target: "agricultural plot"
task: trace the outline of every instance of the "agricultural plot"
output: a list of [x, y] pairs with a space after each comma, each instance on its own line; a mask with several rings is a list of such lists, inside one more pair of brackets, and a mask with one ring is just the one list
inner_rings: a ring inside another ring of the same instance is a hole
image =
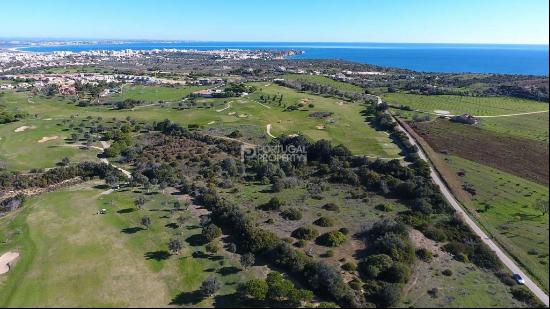
[[430, 113], [435, 113], [435, 111], [447, 111], [454, 115], [466, 113], [476, 116], [490, 116], [542, 111], [549, 111], [549, 104], [528, 100], [504, 97], [474, 97], [443, 95], [435, 95], [431, 96], [400, 93], [389, 93], [383, 95], [383, 100], [388, 103], [394, 105], [405, 105], [410, 107], [415, 110], [418, 110]]
[[540, 114], [522, 115], [518, 116], [493, 118], [485, 118], [481, 120], [481, 128], [509, 135], [545, 142], [548, 143], [549, 139], [549, 113], [542, 113]]
[[182, 100], [194, 91], [205, 88], [204, 87], [188, 86], [176, 86], [172, 87], [164, 86], [150, 86], [136, 85], [134, 86], [128, 86], [122, 87], [121, 93], [112, 96], [107, 98], [108, 101], [123, 101], [127, 99], [137, 100], [141, 100], [146, 102], [155, 103], [162, 101], [167, 102], [177, 102]]
[[415, 129], [432, 147], [435, 151], [454, 155], [492, 167], [548, 186], [548, 146], [546, 142], [511, 136], [506, 134], [498, 133], [472, 126], [454, 123], [446, 120], [438, 120], [431, 122], [415, 124]]
[[[231, 305], [226, 295], [234, 293], [237, 282], [247, 279], [251, 272], [263, 272], [263, 267], [253, 267], [246, 271], [240, 271], [238, 259], [223, 250], [215, 254], [204, 253], [204, 246], [191, 241], [200, 231], [199, 218], [189, 210], [171, 211], [175, 197], [155, 192], [145, 196], [145, 204], [138, 210], [134, 204], [134, 199], [143, 194], [129, 191], [100, 195], [105, 189], [86, 183], [76, 187], [46, 194], [30, 200], [23, 210], [0, 219], [0, 235], [3, 241], [0, 245], [0, 253], [9, 250], [20, 252], [20, 258], [7, 276], [0, 279], [0, 307], [67, 306], [109, 307], [163, 306], [176, 305], [212, 306], [214, 302], [223, 302], [226, 306]], [[194, 293], [207, 276], [215, 276], [221, 284], [219, 295], [214, 299], [204, 301]], [[167, 244], [171, 238], [181, 239], [184, 248], [177, 254], [169, 251]], [[139, 225], [142, 216], [150, 216], [152, 224], [147, 228]], [[186, 223], [179, 228], [175, 223], [176, 216], [184, 216]], [[107, 215], [97, 215], [96, 211], [103, 208], [107, 209]]]
[[475, 190], [470, 203], [464, 203], [469, 211], [494, 238], [502, 246], [525, 268], [542, 284], [544, 288], [548, 290], [548, 252], [549, 248], [548, 235], [548, 216], [535, 208], [536, 201], [548, 201], [549, 195], [548, 187], [541, 185], [490, 167], [454, 156], [446, 156], [445, 160], [453, 171], [463, 176], [459, 178], [466, 186]]
[[364, 93], [365, 91], [364, 89], [358, 86], [352, 84], [334, 80], [330, 78], [323, 76], [310, 75], [300, 74], [287, 74], [280, 77], [287, 80], [300, 80], [322, 85], [331, 87], [337, 89], [341, 91], [357, 93]]

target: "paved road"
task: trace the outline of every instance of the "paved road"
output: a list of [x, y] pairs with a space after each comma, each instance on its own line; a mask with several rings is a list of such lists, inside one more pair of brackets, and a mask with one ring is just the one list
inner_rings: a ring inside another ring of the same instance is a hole
[[[477, 225], [468, 215], [447, 187], [445, 183], [437, 172], [433, 168], [430, 163], [431, 176], [433, 180], [439, 187], [442, 193], [453, 208], [464, 218], [464, 222], [471, 228], [473, 232], [479, 236], [486, 245], [493, 250], [501, 261], [512, 273], [520, 275], [525, 281], [525, 286], [531, 290], [548, 308], [549, 304], [549, 296], [531, 280], [516, 264], [512, 259], [508, 257], [484, 231], [480, 228]], [[418, 153], [421, 158], [429, 163], [428, 157], [415, 140], [398, 122], [397, 128], [406, 134], [412, 144], [417, 146], [419, 150]]]

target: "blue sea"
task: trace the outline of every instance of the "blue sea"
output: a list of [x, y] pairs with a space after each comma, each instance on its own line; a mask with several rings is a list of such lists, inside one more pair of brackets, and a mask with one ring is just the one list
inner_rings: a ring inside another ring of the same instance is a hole
[[289, 49], [304, 50], [304, 54], [290, 57], [296, 59], [336, 59], [425, 72], [478, 73], [489, 73], [543, 75], [549, 76], [549, 45], [499, 45], [477, 44], [413, 44], [391, 43], [286, 43], [282, 42], [266, 43], [226, 42], [129, 42], [120, 44], [69, 45], [59, 46], [36, 46], [21, 48], [21, 50], [40, 52], [65, 51], [114, 50], [132, 49], [139, 50], [162, 49], [167, 48], [209, 50], [216, 49], [267, 49], [276, 50]]

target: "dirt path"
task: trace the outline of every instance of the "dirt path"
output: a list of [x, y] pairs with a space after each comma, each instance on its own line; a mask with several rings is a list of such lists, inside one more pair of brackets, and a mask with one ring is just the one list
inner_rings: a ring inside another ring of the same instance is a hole
[[[525, 286], [531, 290], [535, 296], [539, 298], [546, 306], [549, 306], [549, 296], [521, 270], [511, 258], [509, 258], [501, 248], [473, 221], [455, 198], [443, 180], [430, 164], [430, 169], [431, 177], [434, 182], [440, 189], [442, 193], [450, 205], [454, 208], [456, 212], [462, 216], [464, 221], [477, 236], [493, 251], [504, 265], [514, 274], [519, 274], [525, 281]], [[397, 129], [405, 133], [412, 145], [416, 145], [418, 149], [418, 154], [422, 160], [430, 163], [429, 159], [421, 147], [413, 137], [397, 122]]]
[[[120, 171], [129, 179], [133, 178], [132, 177], [130, 172], [113, 164], [109, 162], [107, 158], [103, 157], [105, 158], [101, 158], [100, 161], [110, 165], [114, 167]], [[111, 146], [106, 142], [104, 141], [100, 141], [101, 144], [103, 148], [101, 148], [103, 151]]]
[[268, 109], [271, 109], [271, 107], [255, 100], [252, 101]]
[[519, 113], [502, 115], [484, 116], [475, 116], [473, 117], [480, 118], [492, 118], [509, 117], [527, 115], [538, 114], [543, 113], [547, 113], [550, 111], [546, 110], [548, 111], [541, 111], [531, 112]]

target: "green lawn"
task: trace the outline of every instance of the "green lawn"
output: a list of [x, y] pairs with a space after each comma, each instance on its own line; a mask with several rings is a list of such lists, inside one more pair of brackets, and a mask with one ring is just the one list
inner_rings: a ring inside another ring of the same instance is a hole
[[[0, 161], [4, 162], [8, 170], [27, 171], [34, 168], [48, 168], [53, 167], [65, 157], [70, 158], [72, 162], [81, 161], [89, 161], [98, 160], [97, 155], [100, 151], [93, 149], [88, 150], [82, 149], [68, 145], [65, 139], [70, 137], [72, 131], [64, 131], [62, 126], [58, 126], [59, 121], [53, 120], [26, 119], [26, 120], [4, 125], [0, 125]], [[45, 137], [56, 137], [56, 139], [40, 143], [39, 141]], [[21, 132], [14, 131], [24, 126], [31, 127]]]
[[[191, 303], [193, 293], [207, 276], [215, 275], [223, 285], [218, 295], [234, 294], [237, 283], [250, 277], [255, 268], [247, 272], [231, 271], [239, 268], [238, 260], [223, 253], [194, 257], [193, 252], [198, 251], [204, 252], [204, 247], [186, 242], [188, 238], [199, 233], [198, 218], [188, 211], [181, 211], [171, 215], [170, 211], [175, 198], [160, 194], [146, 195], [147, 202], [142, 210], [134, 209], [133, 201], [138, 195], [132, 192], [122, 192], [109, 195], [99, 195], [105, 189], [95, 189], [88, 183], [74, 187], [44, 194], [28, 201], [24, 208], [0, 219], [0, 253], [10, 250], [18, 251], [21, 255], [15, 267], [5, 276], [0, 277], [0, 307], [52, 307], [56, 306], [119, 307], [151, 307], [167, 306], [178, 296], [183, 305], [211, 306], [213, 298]], [[166, 255], [167, 243], [172, 236], [181, 239], [185, 249], [178, 255]], [[182, 228], [171, 227], [175, 216], [185, 215], [189, 222]], [[139, 219], [146, 215], [152, 219], [153, 224], [148, 230], [139, 228]], [[108, 214], [99, 216], [95, 213], [102, 208], [108, 209]]]
[[300, 74], [287, 74], [280, 77], [287, 80], [302, 80], [308, 82], [329, 86], [342, 91], [358, 93], [364, 93], [365, 91], [363, 88], [352, 84], [334, 80], [330, 78], [323, 76], [312, 75]]
[[151, 86], [138, 85], [134, 86], [127, 86], [123, 87], [121, 93], [107, 98], [108, 101], [123, 101], [127, 99], [142, 100], [148, 102], [157, 102], [161, 101], [174, 102], [180, 101], [196, 90], [202, 89], [205, 87], [187, 86], [179, 86], [175, 87], [161, 86]]
[[[75, 115], [82, 117], [86, 116], [124, 119], [128, 116], [138, 120], [147, 121], [160, 121], [168, 119], [184, 125], [191, 124], [197, 124], [207, 126], [214, 126], [253, 125], [265, 132], [267, 124], [272, 124], [272, 134], [276, 136], [283, 134], [292, 134], [301, 133], [314, 140], [321, 139], [328, 139], [337, 144], [344, 144], [352, 151], [357, 154], [392, 158], [399, 157], [399, 149], [384, 132], [377, 131], [368, 125], [360, 114], [364, 107], [356, 103], [344, 103], [337, 99], [301, 93], [291, 89], [274, 85], [266, 87], [264, 83], [257, 83], [256, 86], [261, 89], [248, 97], [228, 99], [214, 99], [200, 100], [206, 108], [199, 108], [183, 110], [176, 110], [170, 106], [164, 107], [146, 107], [133, 110], [116, 110], [103, 107], [78, 107], [74, 103], [58, 98], [31, 97], [29, 102], [28, 93], [7, 92], [0, 100], [7, 110], [16, 111], [24, 111], [32, 115], [37, 113], [42, 118], [68, 118]], [[266, 107], [258, 103], [261, 95], [276, 95], [283, 94], [283, 107], [271, 102]], [[304, 108], [299, 111], [284, 111], [284, 107], [300, 103], [304, 99], [315, 106], [312, 108]], [[317, 111], [334, 112], [333, 116], [328, 119], [316, 119], [309, 117], [310, 113]], [[231, 101], [231, 108], [218, 113], [225, 105], [224, 101]], [[318, 129], [317, 126], [325, 126], [325, 129]], [[211, 102], [215, 106], [209, 108]]]
[[384, 101], [396, 105], [406, 105], [414, 109], [432, 113], [436, 110], [441, 110], [448, 111], [452, 114], [459, 114], [468, 113], [476, 116], [495, 115], [500, 115], [549, 110], [549, 104], [528, 100], [504, 97], [473, 97], [446, 95], [432, 95], [432, 96], [401, 93], [389, 93], [382, 96]]
[[549, 113], [542, 113], [540, 114], [534, 114], [509, 117], [487, 118], [482, 119], [481, 124], [482, 128], [515, 136], [548, 142], [549, 140]]
[[534, 276], [542, 283], [544, 288], [548, 291], [548, 252], [549, 248], [548, 231], [548, 215], [543, 215], [532, 207], [537, 200], [548, 200], [549, 196], [548, 188], [543, 186], [501, 171], [454, 156], [447, 156], [446, 160], [453, 171], [465, 171], [465, 176], [460, 179], [465, 183], [471, 184], [477, 190], [477, 194], [472, 197], [472, 204], [465, 204], [468, 209], [489, 233], [509, 252]]

